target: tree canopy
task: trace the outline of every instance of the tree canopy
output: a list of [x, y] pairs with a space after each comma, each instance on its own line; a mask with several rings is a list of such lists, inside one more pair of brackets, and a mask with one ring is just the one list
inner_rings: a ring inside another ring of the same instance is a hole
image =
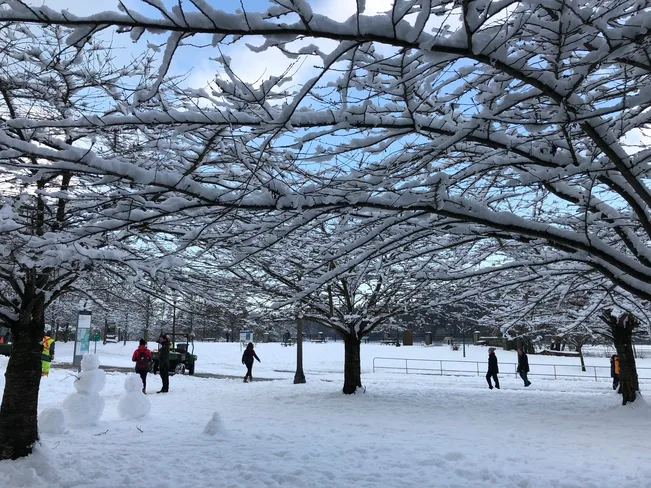
[[[126, 7], [85, 18], [9, 0], [0, 14], [4, 21], [65, 26], [74, 30], [66, 39], [72, 50], [89, 43], [111, 26], [140, 42], [167, 34], [156, 81], [136, 92], [120, 112], [42, 121], [23, 116], [5, 123], [4, 151], [57, 160], [52, 164], [81, 171], [112, 173], [146, 186], [152, 194], [175, 191], [175, 211], [199, 207], [223, 213], [254, 211], [270, 216], [238, 231], [262, 233], [282, 219], [291, 219], [297, 226], [314, 212], [335, 213], [346, 207], [365, 208], [385, 217], [427, 221], [429, 231], [437, 230], [455, 238], [517, 239], [536, 249], [526, 260], [537, 265], [571, 261], [597, 270], [615, 284], [644, 299], [651, 297], [649, 249], [651, 195], [646, 183], [649, 151], [640, 144], [646, 129], [649, 92], [648, 37], [644, 21], [650, 13], [646, 2], [599, 0], [586, 5], [570, 2], [465, 2], [395, 0], [386, 15], [364, 15], [364, 1], [347, 21], [338, 22], [315, 13], [306, 0], [272, 0], [267, 11], [226, 13], [197, 0], [171, 6], [151, 2], [148, 16]], [[25, 143], [9, 133], [19, 129], [47, 135], [66, 129], [87, 130], [101, 127], [151, 131], [173, 130], [175, 144], [196, 157], [180, 157], [163, 170], [143, 171], [144, 158], [103, 157], [95, 151], [73, 147], [58, 138], [54, 149]], [[310, 80], [293, 86], [288, 75], [247, 83], [231, 70], [227, 50], [234, 43], [245, 43], [253, 51], [277, 49], [292, 60], [318, 63]], [[209, 37], [211, 43], [199, 49], [214, 53], [219, 73], [208, 87], [164, 86], [175, 56]], [[176, 96], [175, 103], [152, 103], [166, 93]], [[161, 205], [173, 205], [163, 197], [156, 206], [149, 202], [154, 217]]]

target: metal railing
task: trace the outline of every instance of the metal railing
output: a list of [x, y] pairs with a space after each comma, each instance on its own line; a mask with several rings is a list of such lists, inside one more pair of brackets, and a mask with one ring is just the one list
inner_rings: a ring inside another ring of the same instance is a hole
[[[373, 357], [373, 372], [380, 370], [410, 374], [439, 375], [469, 375], [478, 376], [485, 375], [487, 368], [487, 361], [449, 360], [404, 358]], [[611, 381], [610, 366], [585, 366], [586, 371], [582, 371], [581, 365], [529, 363], [530, 368], [529, 377], [534, 376], [557, 379], [562, 378], [575, 378]], [[513, 374], [517, 377], [517, 363], [505, 362], [499, 362], [502, 375]], [[637, 367], [638, 380], [651, 380], [651, 368]]]

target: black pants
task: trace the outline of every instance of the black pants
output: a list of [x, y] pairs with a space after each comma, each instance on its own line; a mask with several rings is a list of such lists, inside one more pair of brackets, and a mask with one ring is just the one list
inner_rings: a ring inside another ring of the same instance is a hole
[[146, 370], [136, 370], [136, 373], [140, 375], [142, 381], [143, 387], [144, 390], [146, 387], [146, 379], [148, 371]]
[[246, 380], [247, 378], [252, 380], [252, 370], [253, 362], [247, 363], [249, 362], [245, 363], [247, 370], [247, 372], [244, 378]]
[[519, 374], [523, 381], [525, 386], [529, 386], [531, 383], [528, 379], [528, 372], [520, 371]]
[[169, 363], [161, 363], [160, 366], [160, 375], [162, 382], [162, 386], [161, 391], [165, 392], [169, 391]]
[[487, 372], [486, 377], [487, 382], [490, 388], [494, 387], [493, 386], [491, 382], [491, 378], [494, 380], [495, 384], [495, 388], [500, 389], [497, 373]]
[[617, 390], [617, 389], [619, 385], [620, 381], [619, 374], [618, 376], [617, 374], [613, 376], [613, 390]]

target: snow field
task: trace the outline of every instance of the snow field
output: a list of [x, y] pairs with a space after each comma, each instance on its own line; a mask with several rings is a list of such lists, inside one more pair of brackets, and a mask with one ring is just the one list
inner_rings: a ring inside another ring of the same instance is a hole
[[[553, 380], [536, 382], [525, 390], [520, 379], [502, 376], [503, 390], [488, 391], [483, 377], [424, 376], [380, 373], [364, 375], [367, 393], [348, 396], [341, 395], [342, 378], [339, 372], [310, 373], [306, 367], [307, 385], [294, 385], [287, 380], [243, 384], [240, 380], [209, 379], [185, 376], [172, 376], [168, 395], [149, 394], [151, 414], [138, 420], [120, 419], [118, 403], [125, 390], [126, 373], [108, 373], [102, 394], [106, 401], [105, 412], [96, 426], [71, 428], [64, 434], [42, 434], [42, 442], [32, 457], [14, 462], [0, 462], [0, 486], [67, 488], [78, 487], [101, 488], [157, 486], [163, 488], [178, 486], [179, 480], [192, 480], [194, 486], [240, 488], [254, 486], [277, 487], [389, 487], [602, 488], [613, 486], [651, 488], [651, 466], [647, 463], [651, 444], [651, 408], [642, 400], [631, 408], [619, 406], [619, 398], [605, 382]], [[56, 368], [41, 384], [40, 409], [57, 406], [74, 387], [70, 371]], [[257, 365], [260, 377], [283, 364], [291, 364], [296, 349], [270, 344], [255, 347], [263, 363]], [[305, 357], [311, 369], [336, 367], [324, 348], [321, 359]], [[150, 392], [160, 384], [158, 377], [148, 378]], [[7, 358], [0, 358], [0, 372], [5, 368]], [[315, 344], [305, 350], [317, 350]]]
[[[447, 346], [424, 347], [420, 345], [399, 347], [370, 343], [361, 345], [362, 380], [373, 371], [373, 358], [379, 357], [458, 361], [477, 361], [481, 372], [485, 372], [487, 357], [487, 346], [466, 346], [466, 359], [460, 351], [453, 351]], [[195, 352], [198, 357], [196, 372], [244, 376], [245, 370], [241, 363], [242, 349], [239, 343], [227, 343], [195, 342]], [[259, 343], [254, 347], [262, 362], [254, 364], [253, 375], [262, 378], [293, 378], [296, 361], [296, 347], [283, 347], [278, 343]], [[318, 375], [343, 374], [344, 351], [342, 341], [324, 343], [304, 343], [304, 368], [306, 373]], [[97, 353], [103, 366], [135, 367], [130, 357], [139, 343], [133, 341], [126, 344], [97, 344]], [[532, 366], [532, 381], [536, 380], [536, 373], [553, 374], [552, 364], [565, 365], [567, 374], [581, 374], [579, 358], [530, 355], [529, 360]], [[503, 376], [510, 375], [515, 377], [515, 366], [506, 363], [517, 363], [516, 351], [504, 351], [499, 348], [496, 352], [500, 363], [500, 370]], [[63, 343], [57, 342], [57, 358], [52, 367], [60, 366], [61, 362], [72, 362], [73, 342]], [[586, 357], [586, 366], [600, 366], [599, 375], [609, 375], [609, 359], [605, 357]], [[467, 363], [445, 364], [445, 368], [476, 370], [476, 365]], [[651, 357], [637, 360], [638, 368], [651, 368]], [[379, 364], [404, 368], [404, 361], [378, 361]], [[586, 379], [594, 382], [594, 370], [585, 372]], [[651, 370], [640, 369], [640, 375], [651, 378]], [[439, 367], [438, 363], [422, 363], [423, 367]], [[155, 347], [154, 342], [149, 342], [148, 347]], [[95, 349], [91, 343], [91, 352]]]

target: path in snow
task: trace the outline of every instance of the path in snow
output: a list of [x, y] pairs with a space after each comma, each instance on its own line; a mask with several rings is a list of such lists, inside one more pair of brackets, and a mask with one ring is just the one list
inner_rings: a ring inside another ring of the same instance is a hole
[[[228, 379], [242, 379], [242, 376], [222, 374], [200, 372], [198, 373], [194, 373], [194, 376], [201, 378]], [[129, 373], [134, 371], [134, 367], [118, 366], [100, 366], [101, 369], [107, 372], [114, 372]], [[54, 363], [52, 366], [53, 369], [75, 370], [78, 368], [73, 367], [72, 363]], [[264, 378], [256, 377], [254, 381], [274, 381], [279, 378]], [[153, 378], [157, 376], [152, 374]]]

